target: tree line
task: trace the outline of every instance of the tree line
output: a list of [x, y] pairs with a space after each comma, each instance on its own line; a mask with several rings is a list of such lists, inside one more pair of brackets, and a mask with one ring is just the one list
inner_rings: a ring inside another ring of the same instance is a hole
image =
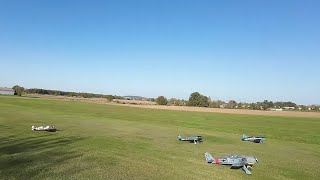
[[93, 98], [105, 98], [111, 101], [114, 99], [122, 99], [124, 98], [120, 96], [108, 95], [98, 94], [82, 92], [74, 92], [55, 90], [42, 89], [34, 88], [26, 89], [20, 86], [17, 85], [12, 88], [15, 90], [15, 95], [21, 96], [23, 93], [30, 94], [37, 94], [46, 95], [63, 96], [74, 97]]
[[[312, 105], [308, 106], [302, 105], [298, 105], [295, 103], [290, 101], [286, 102], [276, 102], [265, 100], [261, 102], [252, 103], [240, 102], [236, 102], [235, 100], [231, 100], [227, 102], [220, 100], [213, 100], [209, 97], [203, 95], [198, 92], [194, 92], [190, 95], [188, 100], [172, 98], [170, 100], [163, 96], [159, 96], [158, 98], [150, 98], [147, 100], [154, 102], [159, 105], [180, 106], [189, 106], [200, 107], [217, 108], [240, 109], [265, 110], [276, 109], [288, 108], [286, 109], [305, 110], [320, 111], [320, 105]], [[110, 95], [96, 94], [92, 93], [80, 92], [73, 92], [54, 90], [42, 89], [34, 88], [26, 89], [23, 87], [17, 85], [12, 88], [15, 90], [15, 95], [21, 96], [23, 93], [30, 94], [39, 94], [46, 95], [65, 96], [73, 97], [94, 98], [105, 98], [111, 101], [114, 99], [126, 99], [122, 96]]]
[[281, 101], [276, 102], [265, 100], [261, 102], [252, 103], [240, 102], [239, 103], [234, 100], [229, 100], [231, 101], [226, 102], [219, 100], [211, 100], [211, 98], [203, 95], [198, 92], [195, 92], [190, 95], [189, 100], [178, 99], [174, 98], [168, 99], [167, 98], [163, 96], [159, 96], [155, 101], [158, 105], [181, 106], [207, 107], [210, 108], [217, 108], [240, 109], [263, 110], [279, 109], [302, 110], [307, 110], [320, 111], [320, 105], [312, 105], [308, 106], [302, 105], [297, 105], [296, 103], [289, 101], [285, 102], [281, 102]]

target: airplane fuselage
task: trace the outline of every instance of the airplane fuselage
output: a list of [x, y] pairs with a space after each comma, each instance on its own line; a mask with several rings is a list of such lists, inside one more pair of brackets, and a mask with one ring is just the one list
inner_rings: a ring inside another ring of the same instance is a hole
[[215, 163], [214, 161], [213, 163], [223, 165], [233, 165], [238, 163], [240, 164], [244, 164], [251, 165], [251, 166], [255, 164], [257, 159], [253, 156], [237, 155], [228, 155], [223, 157], [218, 158], [214, 158]]
[[248, 141], [256, 143], [264, 143], [262, 142], [266, 140], [266, 138], [264, 137], [256, 137], [253, 136], [245, 138], [241, 139], [244, 141]]
[[186, 137], [182, 137], [179, 135], [178, 137], [179, 141], [189, 141], [191, 143], [195, 143], [202, 142], [202, 136], [194, 136]]
[[212, 164], [227, 165], [231, 166], [231, 169], [238, 169], [242, 168], [245, 172], [246, 174], [250, 174], [254, 164], [258, 162], [258, 160], [257, 158], [253, 156], [239, 155], [229, 155], [222, 157], [218, 158], [214, 158], [209, 152], [205, 153], [205, 158], [208, 163]]

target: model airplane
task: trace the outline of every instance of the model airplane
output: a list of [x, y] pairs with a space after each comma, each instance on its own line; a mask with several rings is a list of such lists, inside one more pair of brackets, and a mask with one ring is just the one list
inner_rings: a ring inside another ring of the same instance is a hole
[[258, 163], [258, 159], [257, 158], [253, 156], [239, 155], [229, 155], [219, 158], [214, 158], [210, 153], [206, 152], [205, 154], [205, 158], [208, 163], [212, 164], [227, 165], [231, 166], [231, 169], [238, 169], [242, 168], [245, 172], [246, 174], [251, 175], [251, 172], [255, 163]]
[[248, 137], [244, 134], [243, 133], [242, 140], [243, 141], [250, 141], [256, 143], [262, 143], [267, 139], [264, 137], [256, 137], [252, 136]]
[[35, 131], [44, 131], [55, 132], [57, 129], [56, 130], [55, 126], [32, 126], [32, 130]]
[[178, 140], [181, 141], [190, 141], [188, 142], [196, 144], [204, 141], [202, 141], [202, 136], [195, 136], [185, 137], [181, 137], [179, 134], [178, 136]]

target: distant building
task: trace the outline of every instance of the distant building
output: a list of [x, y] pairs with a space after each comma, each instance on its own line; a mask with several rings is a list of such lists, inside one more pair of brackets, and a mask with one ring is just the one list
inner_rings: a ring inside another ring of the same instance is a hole
[[138, 96], [123, 96], [123, 98], [125, 98], [127, 100], [147, 100], [149, 99], [144, 97]]
[[283, 109], [288, 110], [294, 110], [296, 108], [294, 107], [283, 107]]
[[14, 95], [15, 92], [16, 91], [11, 88], [4, 87], [0, 87], [0, 94], [7, 95]]
[[279, 108], [270, 108], [270, 111], [283, 111], [283, 109]]
[[227, 106], [227, 104], [224, 104], [220, 105], [220, 108], [226, 108]]

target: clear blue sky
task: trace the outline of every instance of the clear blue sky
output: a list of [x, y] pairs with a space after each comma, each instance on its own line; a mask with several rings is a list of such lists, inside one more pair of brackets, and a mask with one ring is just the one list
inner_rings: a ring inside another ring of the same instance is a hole
[[307, 104], [320, 103], [320, 0], [314, 0], [213, 0], [126, 0], [102, 1], [82, 0], [33, 0], [25, 1], [1, 0], [0, 5], [0, 86], [12, 86], [17, 84], [30, 88], [40, 88], [122, 95], [139, 95], [149, 97], [161, 95], [168, 97], [187, 98], [194, 90], [215, 99], [245, 101], [280, 100], [284, 101], [289, 100], [299, 103]]

